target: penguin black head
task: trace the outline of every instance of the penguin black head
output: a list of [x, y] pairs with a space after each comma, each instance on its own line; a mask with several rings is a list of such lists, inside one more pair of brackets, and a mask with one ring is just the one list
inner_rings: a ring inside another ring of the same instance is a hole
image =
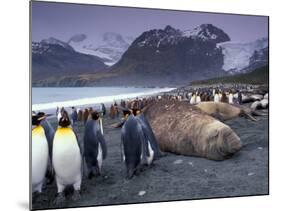
[[69, 118], [68, 113], [64, 110], [62, 114], [62, 116], [59, 120], [59, 126], [64, 127], [68, 127], [71, 123], [70, 119]]
[[125, 119], [127, 119], [127, 118], [131, 113], [131, 111], [127, 109], [125, 110], [123, 110], [123, 114]]
[[134, 116], [137, 116], [141, 111], [141, 110], [137, 108], [133, 108], [132, 111]]
[[34, 114], [33, 112], [32, 117], [32, 125], [36, 126], [40, 125], [40, 122], [47, 117], [45, 115], [43, 112], [39, 112], [38, 114]]
[[99, 113], [97, 111], [93, 111], [91, 114], [92, 119], [94, 120], [98, 120], [99, 118]]

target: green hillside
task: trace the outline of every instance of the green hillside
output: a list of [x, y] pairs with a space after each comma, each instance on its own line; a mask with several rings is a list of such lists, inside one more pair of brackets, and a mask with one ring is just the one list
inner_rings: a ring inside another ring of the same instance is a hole
[[205, 85], [222, 83], [226, 83], [245, 84], [268, 84], [269, 78], [269, 69], [268, 65], [261, 67], [254, 70], [248, 73], [234, 75], [232, 76], [227, 76], [218, 78], [214, 78], [203, 80], [195, 81], [191, 82], [191, 85]]

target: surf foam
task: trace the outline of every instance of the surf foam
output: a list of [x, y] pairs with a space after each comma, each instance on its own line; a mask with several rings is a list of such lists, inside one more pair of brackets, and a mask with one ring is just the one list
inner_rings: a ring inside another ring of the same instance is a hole
[[145, 92], [141, 92], [125, 94], [116, 95], [108, 96], [102, 96], [90, 98], [86, 98], [73, 100], [57, 102], [44, 103], [40, 104], [36, 104], [32, 105], [32, 110], [35, 111], [39, 111], [51, 109], [54, 109], [58, 107], [66, 107], [87, 105], [91, 104], [108, 103], [115, 101], [117, 101], [123, 99], [132, 99], [137, 97], [141, 97], [155, 95], [159, 93], [166, 92], [168, 92], [173, 90], [176, 88], [162, 88], [160, 89], [147, 91]]

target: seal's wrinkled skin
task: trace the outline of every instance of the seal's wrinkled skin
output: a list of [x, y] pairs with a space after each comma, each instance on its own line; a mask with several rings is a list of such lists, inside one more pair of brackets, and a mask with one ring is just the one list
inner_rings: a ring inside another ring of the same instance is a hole
[[242, 145], [240, 139], [230, 127], [201, 111], [200, 109], [185, 102], [171, 101], [162, 100], [162, 101], [155, 102], [145, 107], [144, 114], [150, 123], [161, 150], [178, 154], [190, 156], [197, 156], [215, 160], [223, 160], [230, 157], [235, 153], [240, 150]]

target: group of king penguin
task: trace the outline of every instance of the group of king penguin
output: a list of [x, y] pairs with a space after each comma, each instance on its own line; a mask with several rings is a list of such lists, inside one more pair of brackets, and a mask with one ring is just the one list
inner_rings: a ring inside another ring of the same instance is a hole
[[[226, 93], [224, 92], [219, 92], [218, 90], [214, 89], [213, 88], [212, 95], [213, 101], [217, 103], [219, 102], [223, 102], [231, 104], [235, 103], [233, 101], [234, 97], [232, 92], [229, 92], [226, 96]], [[201, 98], [199, 93], [197, 91], [193, 93], [192, 92], [189, 103], [193, 105], [201, 102]]]
[[[72, 107], [72, 112], [69, 117], [67, 111], [63, 109], [57, 112], [58, 126], [55, 131], [47, 119], [48, 115], [42, 112], [32, 113], [32, 170], [32, 193], [42, 193], [42, 187], [46, 181], [52, 182], [55, 178], [57, 189], [57, 194], [54, 203], [58, 205], [65, 201], [65, 196], [64, 191], [67, 186], [73, 186], [73, 191], [72, 200], [76, 201], [81, 197], [80, 192], [83, 175], [86, 172], [88, 179], [101, 174], [102, 161], [107, 158], [107, 145], [104, 136], [99, 112], [93, 111], [85, 124], [83, 143], [82, 141], [82, 145], [72, 127], [75, 122], [76, 115], [74, 114], [76, 110]], [[121, 135], [121, 160], [125, 163], [126, 169], [126, 177], [129, 179], [139, 172], [140, 168], [144, 165], [151, 165], [153, 160], [157, 159], [162, 155], [152, 130], [149, 123], [139, 109], [123, 109], [124, 116], [122, 124]], [[88, 171], [84, 170], [84, 163], [85, 163]]]

